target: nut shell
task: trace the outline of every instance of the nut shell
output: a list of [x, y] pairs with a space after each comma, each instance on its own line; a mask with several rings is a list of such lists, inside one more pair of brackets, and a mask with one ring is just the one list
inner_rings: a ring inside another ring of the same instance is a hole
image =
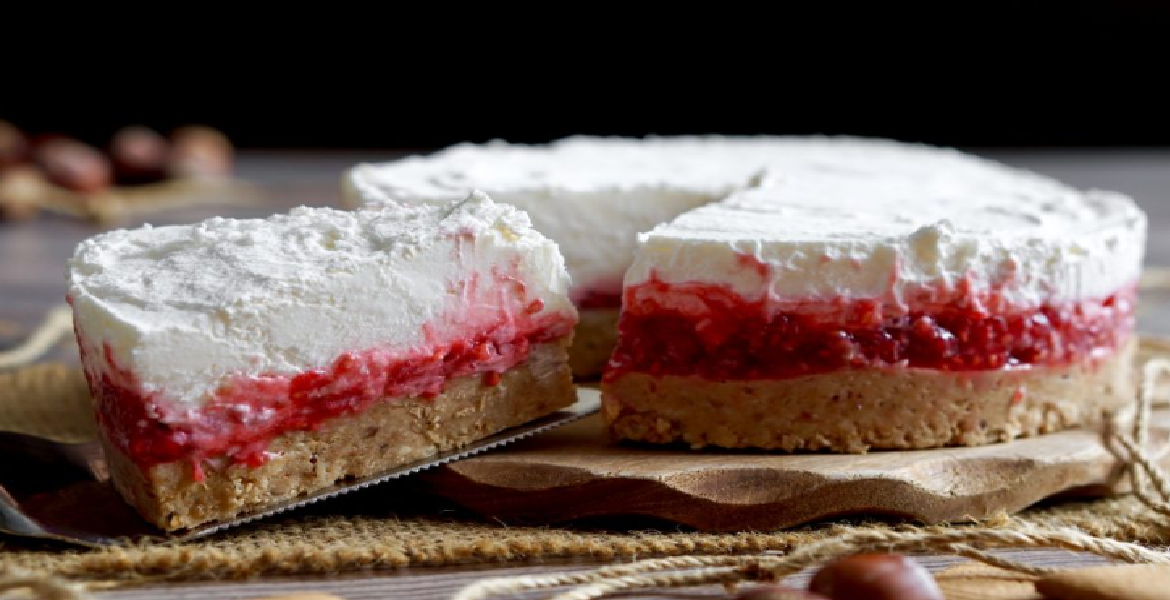
[[945, 600], [941, 590], [929, 572], [915, 561], [905, 556], [896, 554], [859, 554], [834, 561], [821, 568], [810, 581], [809, 590], [827, 597], [831, 600], [851, 600], [863, 598], [869, 600]]
[[49, 184], [39, 170], [29, 165], [18, 165], [0, 171], [0, 220], [13, 221], [27, 220], [35, 217], [39, 210], [41, 200], [51, 192]]
[[212, 128], [201, 126], [187, 126], [176, 130], [172, 136], [172, 143], [168, 171], [172, 177], [209, 179], [229, 177], [232, 171], [234, 150], [231, 143], [224, 134]]
[[164, 179], [167, 175], [170, 152], [170, 145], [167, 139], [151, 129], [141, 126], [131, 126], [119, 130], [111, 140], [108, 152], [113, 165], [116, 179], [119, 183], [130, 184], [138, 184], [156, 182]]
[[112, 170], [109, 160], [99, 151], [93, 147], [73, 139], [60, 137], [51, 137], [39, 144], [33, 152], [37, 162], [50, 182], [63, 188], [85, 194], [93, 194], [106, 190], [112, 184]]

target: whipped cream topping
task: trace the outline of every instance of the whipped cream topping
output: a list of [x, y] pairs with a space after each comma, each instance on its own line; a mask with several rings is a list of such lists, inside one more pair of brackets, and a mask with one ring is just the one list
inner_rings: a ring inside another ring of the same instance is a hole
[[[501, 276], [520, 279], [525, 295], [517, 309], [576, 316], [567, 296], [568, 277], [557, 245], [535, 231], [525, 214], [478, 193], [458, 202], [431, 206], [386, 205], [352, 212], [303, 207], [268, 219], [242, 220], [215, 218], [196, 225], [120, 230], [100, 235], [81, 243], [69, 265], [70, 293], [83, 354], [97, 358], [108, 348], [113, 363], [132, 372], [148, 394], [158, 392], [168, 401], [196, 409], [229, 377], [291, 374], [327, 366], [344, 353], [373, 348], [415, 351], [460, 337], [468, 315], [502, 306], [476, 307], [478, 296], [467, 291]], [[100, 368], [104, 361], [87, 359], [87, 369]]]
[[[537, 229], [559, 242], [576, 290], [589, 292], [618, 285], [639, 246], [638, 234], [681, 215], [678, 220], [645, 236], [626, 283], [644, 281], [652, 270], [671, 281], [731, 281], [739, 292], [751, 295], [769, 288], [774, 295], [797, 298], [900, 296], [924, 284], [998, 286], [1014, 300], [1029, 305], [1041, 298], [1064, 299], [1106, 295], [1137, 278], [1144, 247], [1145, 218], [1128, 198], [1101, 192], [1080, 193], [1054, 180], [948, 149], [881, 140], [810, 137], [710, 137], [632, 138], [570, 137], [542, 147], [498, 143], [458, 145], [434, 154], [378, 165], [358, 165], [344, 178], [347, 197], [354, 206], [399, 201], [411, 203], [443, 202], [478, 188], [529, 212]], [[767, 286], [743, 261], [749, 255], [771, 268]]]
[[703, 282], [729, 285], [738, 295], [755, 300], [767, 294], [779, 308], [813, 299], [882, 299], [889, 308], [924, 302], [944, 302], [970, 292], [993, 292], [1013, 307], [1036, 307], [1045, 302], [1107, 297], [1139, 278], [1147, 223], [1143, 214], [1127, 196], [1105, 192], [1079, 192], [1047, 178], [948, 151], [907, 147], [904, 151], [840, 152], [826, 162], [808, 161], [770, 170], [753, 189], [738, 192], [721, 202], [698, 208], [639, 237], [639, 252], [625, 278], [626, 287], [654, 278], [669, 283]]
[[513, 204], [529, 213], [536, 228], [559, 243], [577, 292], [617, 291], [635, 250], [637, 234], [699, 206], [724, 198], [730, 193], [753, 185], [764, 168], [773, 165], [798, 165], [821, 162], [831, 164], [839, 153], [918, 152], [917, 148], [879, 140], [839, 138], [709, 137], [631, 138], [571, 137], [543, 146], [515, 145], [497, 141], [481, 145], [461, 144], [430, 155], [411, 157], [382, 165], [356, 165], [343, 180], [347, 201], [354, 206], [394, 201], [412, 203], [446, 202], [476, 189], [484, 190], [498, 201]]

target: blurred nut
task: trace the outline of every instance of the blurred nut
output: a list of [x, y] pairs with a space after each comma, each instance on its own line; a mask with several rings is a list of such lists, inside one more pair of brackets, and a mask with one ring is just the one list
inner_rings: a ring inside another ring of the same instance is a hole
[[187, 126], [177, 129], [172, 136], [172, 145], [169, 164], [169, 172], [172, 177], [195, 178], [224, 178], [231, 175], [233, 160], [233, 146], [225, 135], [217, 130], [202, 126]]
[[120, 130], [112, 137], [109, 149], [109, 154], [114, 168], [115, 178], [119, 183], [132, 184], [150, 183], [164, 179], [167, 174], [170, 148], [167, 139], [150, 129], [142, 126], [130, 126]]
[[41, 173], [33, 167], [26, 165], [21, 165], [8, 168], [0, 173], [0, 220], [26, 220], [35, 216], [39, 210], [40, 203], [45, 196], [50, 193], [50, 186]]
[[735, 596], [735, 600], [828, 600], [823, 596], [807, 591], [794, 588], [776, 585], [764, 585], [743, 591]]
[[31, 165], [19, 165], [0, 174], [0, 201], [8, 202], [37, 203], [50, 191], [49, 185], [40, 171]]
[[0, 170], [22, 162], [26, 159], [28, 150], [28, 141], [25, 135], [13, 125], [0, 119]]
[[861, 554], [840, 559], [825, 566], [816, 573], [809, 584], [809, 591], [826, 596], [832, 600], [850, 600], [861, 598], [872, 600], [945, 600], [943, 595], [934, 579], [926, 569], [908, 557], [896, 554]]
[[66, 189], [88, 194], [103, 191], [110, 186], [112, 178], [111, 165], [104, 155], [96, 149], [76, 140], [60, 137], [51, 137], [37, 145], [34, 154], [37, 161], [50, 182]]

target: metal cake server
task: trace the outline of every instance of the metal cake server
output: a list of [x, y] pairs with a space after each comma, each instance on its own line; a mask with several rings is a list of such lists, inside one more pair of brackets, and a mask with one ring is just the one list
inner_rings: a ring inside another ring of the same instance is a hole
[[23, 537], [48, 539], [90, 546], [101, 546], [141, 542], [181, 541], [202, 537], [233, 527], [351, 492], [477, 454], [555, 428], [596, 412], [600, 407], [599, 393], [595, 389], [579, 388], [578, 402], [568, 408], [456, 449], [364, 478], [343, 481], [308, 495], [269, 506], [233, 519], [173, 533], [164, 532], [143, 520], [121, 497], [110, 482], [105, 461], [98, 442], [66, 443], [20, 433], [0, 431], [0, 532]]

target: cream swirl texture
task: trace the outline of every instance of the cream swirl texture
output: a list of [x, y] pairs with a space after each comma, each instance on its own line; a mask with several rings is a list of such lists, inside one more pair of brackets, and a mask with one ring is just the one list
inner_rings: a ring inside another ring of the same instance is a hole
[[737, 294], [754, 300], [767, 295], [778, 303], [837, 299], [879, 299], [896, 308], [914, 298], [943, 301], [952, 294], [993, 291], [1014, 307], [1036, 307], [1045, 302], [1103, 298], [1138, 280], [1146, 235], [1146, 217], [1128, 197], [1110, 192], [1080, 192], [1047, 178], [952, 153], [931, 154], [915, 150], [896, 161], [840, 156], [830, 164], [789, 165], [769, 171], [756, 188], [737, 192], [723, 201], [693, 210], [640, 236], [639, 249], [624, 282], [628, 287], [654, 277], [669, 283], [702, 282], [729, 285]]

